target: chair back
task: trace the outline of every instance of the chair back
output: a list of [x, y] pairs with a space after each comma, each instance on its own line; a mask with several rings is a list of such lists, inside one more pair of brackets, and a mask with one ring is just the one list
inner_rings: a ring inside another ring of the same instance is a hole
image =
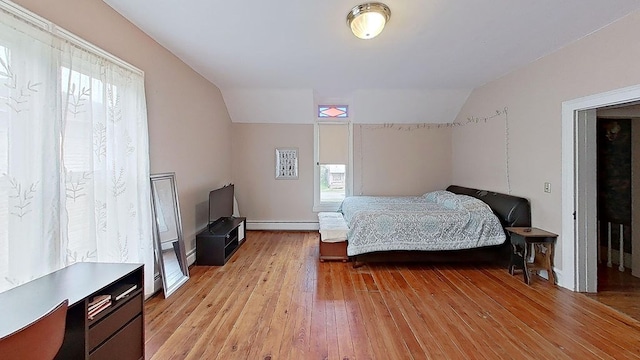
[[66, 316], [68, 305], [68, 299], [64, 301], [36, 320], [22, 328], [4, 337], [0, 338], [0, 359], [7, 360], [53, 359], [57, 354], [63, 342], [66, 322]]

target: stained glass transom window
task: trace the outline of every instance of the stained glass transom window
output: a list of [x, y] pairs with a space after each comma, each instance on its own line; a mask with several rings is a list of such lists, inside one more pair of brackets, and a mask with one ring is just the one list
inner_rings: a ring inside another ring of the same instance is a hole
[[318, 118], [348, 118], [348, 105], [318, 105]]

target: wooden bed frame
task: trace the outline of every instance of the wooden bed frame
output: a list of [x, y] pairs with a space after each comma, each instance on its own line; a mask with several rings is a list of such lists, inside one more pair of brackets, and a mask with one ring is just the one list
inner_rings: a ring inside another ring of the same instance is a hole
[[[437, 251], [385, 251], [362, 254], [352, 257], [355, 268], [370, 262], [461, 262], [491, 262], [507, 266], [513, 251], [510, 240], [509, 233], [505, 231], [507, 239], [503, 244], [472, 249]], [[488, 204], [501, 222], [503, 227], [531, 227], [531, 211], [529, 201], [525, 198], [489, 191], [451, 185], [445, 190], [458, 194], [468, 195], [481, 200]]]

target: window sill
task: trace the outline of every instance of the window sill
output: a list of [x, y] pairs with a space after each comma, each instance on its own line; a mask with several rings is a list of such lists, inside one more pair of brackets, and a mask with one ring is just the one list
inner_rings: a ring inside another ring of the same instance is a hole
[[314, 205], [312, 211], [315, 212], [334, 212], [339, 210], [341, 203], [342, 202], [339, 202], [335, 203], [323, 203], [318, 205]]

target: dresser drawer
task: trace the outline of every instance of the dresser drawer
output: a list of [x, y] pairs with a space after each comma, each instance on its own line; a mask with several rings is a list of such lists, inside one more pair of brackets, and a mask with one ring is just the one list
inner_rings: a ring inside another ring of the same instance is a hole
[[103, 344], [97, 348], [89, 355], [89, 359], [94, 360], [99, 360], [103, 359], [108, 360], [116, 359], [121, 360], [137, 360], [143, 358], [144, 354], [142, 336], [143, 331], [142, 314], [138, 316]]
[[88, 342], [90, 351], [103, 342], [131, 320], [142, 312], [142, 293], [139, 293], [138, 295], [130, 299], [124, 304], [100, 320], [98, 323], [90, 325], [88, 337]]

